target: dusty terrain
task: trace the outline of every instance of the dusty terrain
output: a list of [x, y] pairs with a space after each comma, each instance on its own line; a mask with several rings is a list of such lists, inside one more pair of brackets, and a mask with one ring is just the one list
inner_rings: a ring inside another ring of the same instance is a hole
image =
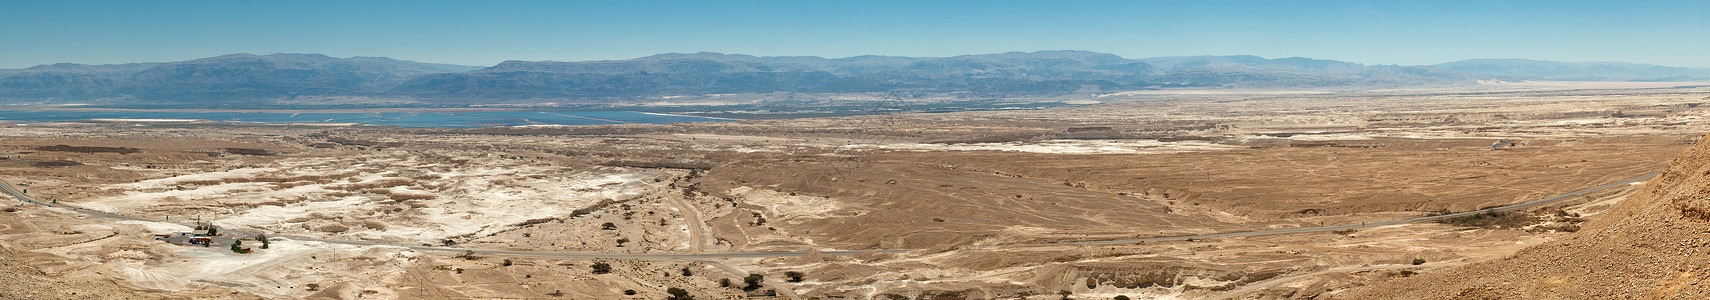
[[[1365, 227], [1346, 231], [1087, 246], [1078, 242], [1357, 224], [1479, 209], [1545, 198], [1657, 171], [1710, 130], [1709, 88], [1633, 88], [1440, 91], [1157, 93], [1100, 97], [1101, 105], [1075, 108], [677, 124], [468, 129], [71, 123], [0, 127], [0, 177], [44, 201], [154, 221], [120, 221], [14, 202], [0, 216], [3, 268], [0, 296], [71, 297], [58, 291], [165, 298], [658, 298], [674, 287], [707, 299], [740, 298], [774, 289], [783, 298], [860, 299], [1055, 298], [1102, 299], [1123, 295], [1138, 298], [1389, 298], [1399, 295], [1365, 286], [1423, 287], [1490, 268], [1528, 246], [1571, 244], [1617, 227], [1615, 220], [1649, 208], [1624, 200], [1653, 181], [1603, 190], [1494, 219]], [[176, 246], [153, 240], [153, 235], [190, 230], [197, 221], [237, 231], [275, 235], [271, 247], [242, 255], [217, 247]], [[766, 275], [766, 287], [746, 291], [740, 288], [747, 273]], [[735, 253], [806, 252], [798, 257], [750, 257]], [[817, 252], [899, 250], [838, 255]], [[785, 272], [802, 272], [802, 281], [789, 281]], [[505, 254], [440, 249], [503, 250]]]
[[1500, 259], [1488, 260], [1403, 280], [1395, 280], [1359, 289], [1339, 298], [1356, 299], [1384, 298], [1393, 299], [1695, 299], [1710, 297], [1706, 258], [1710, 256], [1704, 236], [1710, 229], [1710, 196], [1706, 195], [1710, 180], [1710, 143], [1701, 143], [1675, 159], [1665, 171], [1645, 189], [1586, 226], [1585, 230], [1566, 238], [1523, 250]]

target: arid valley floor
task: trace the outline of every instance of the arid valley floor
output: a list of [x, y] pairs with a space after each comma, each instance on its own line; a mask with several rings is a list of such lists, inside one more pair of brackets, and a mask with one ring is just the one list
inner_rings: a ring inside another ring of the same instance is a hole
[[[58, 123], [0, 127], [0, 179], [55, 207], [27, 204], [7, 196], [0, 214], [0, 298], [658, 299], [677, 287], [700, 299], [1055, 299], [1304, 299], [1435, 298], [1426, 294], [1383, 294], [1384, 289], [1493, 259], [1573, 235], [1584, 224], [1600, 222], [1651, 181], [1624, 184], [1528, 208], [1443, 220], [1290, 234], [1099, 244], [1089, 242], [1365, 224], [1501, 206], [1547, 198], [1657, 172], [1710, 131], [1710, 88], [1551, 86], [1377, 91], [1163, 91], [1099, 96], [1097, 105], [1051, 109], [757, 120], [735, 122], [407, 130], [393, 127], [151, 123]], [[188, 230], [199, 220], [229, 231], [272, 235], [270, 247], [242, 255], [225, 248], [172, 245], [154, 237]], [[126, 220], [81, 214], [64, 206], [142, 219]], [[762, 286], [744, 290], [744, 275], [764, 275]]]

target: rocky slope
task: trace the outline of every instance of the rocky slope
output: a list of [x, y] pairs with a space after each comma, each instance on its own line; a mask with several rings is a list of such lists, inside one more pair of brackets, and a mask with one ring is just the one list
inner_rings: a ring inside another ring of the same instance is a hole
[[1340, 299], [1710, 299], [1710, 141], [1704, 141], [1677, 157], [1660, 176], [1647, 183], [1648, 187], [1581, 231], [1561, 240], [1525, 249], [1503, 259], [1486, 261], [1450, 269], [1423, 272], [1417, 276], [1364, 287], [1339, 295]]
[[145, 297], [110, 280], [77, 280], [51, 276], [18, 260], [14, 251], [4, 245], [0, 245], [0, 299], [164, 299], [168, 297]]

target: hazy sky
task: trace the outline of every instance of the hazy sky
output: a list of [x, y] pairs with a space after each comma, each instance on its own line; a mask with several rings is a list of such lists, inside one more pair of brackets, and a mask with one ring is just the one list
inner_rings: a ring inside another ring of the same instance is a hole
[[576, 61], [632, 58], [660, 53], [705, 51], [759, 55], [801, 55], [840, 57], [860, 55], [941, 56], [1003, 52], [1071, 49], [1112, 53], [1126, 57], [1251, 54], [1272, 58], [1296, 56], [1376, 64], [1432, 64], [1471, 58], [1525, 58], [1564, 61], [1621, 61], [1710, 68], [1710, 1], [950, 1], [685, 1], [681, 2], [589, 1], [57, 1], [0, 1], [0, 68], [16, 68], [55, 62], [110, 63], [183, 60], [235, 53], [320, 53], [338, 57], [381, 56], [428, 62], [489, 66], [508, 59]]

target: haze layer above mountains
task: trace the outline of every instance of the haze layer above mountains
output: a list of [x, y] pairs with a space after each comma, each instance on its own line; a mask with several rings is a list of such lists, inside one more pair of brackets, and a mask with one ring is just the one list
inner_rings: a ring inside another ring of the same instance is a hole
[[1672, 81], [1710, 81], [1710, 68], [1687, 68], [1625, 63], [1572, 63], [1511, 59], [1477, 59], [1427, 66], [1365, 65], [1340, 61], [1299, 58], [1266, 59], [1254, 56], [1200, 56], [1129, 59], [1110, 54], [1081, 51], [1037, 51], [931, 58], [883, 56], [862, 56], [832, 59], [808, 56], [766, 57], [712, 53], [664, 54], [626, 60], [575, 62], [539, 61], [507, 61], [491, 67], [432, 64], [377, 57], [335, 58], [317, 54], [231, 55], [177, 62], [106, 65], [56, 64], [20, 69], [0, 69], [0, 104], [94, 103], [99, 104], [259, 104], [327, 99], [435, 104], [647, 102], [665, 97], [716, 94], [815, 93], [889, 93], [909, 97], [929, 95], [963, 95], [977, 97], [1043, 96], [1180, 87], [1276, 88], [1346, 87], [1351, 88], [1423, 86], [1474, 84], [1477, 80]]

